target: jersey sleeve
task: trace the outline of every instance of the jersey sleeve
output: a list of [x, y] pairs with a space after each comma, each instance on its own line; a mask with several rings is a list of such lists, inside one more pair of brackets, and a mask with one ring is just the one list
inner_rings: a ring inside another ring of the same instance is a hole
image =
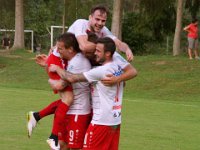
[[100, 66], [95, 68], [94, 68], [88, 71], [83, 73], [83, 74], [88, 81], [89, 82], [91, 82], [89, 83], [99, 81], [104, 77], [105, 73], [105, 70], [101, 68], [103, 67]]
[[69, 28], [67, 32], [69, 32], [75, 34], [76, 37], [82, 35], [87, 35], [86, 31], [87, 29], [87, 20], [81, 19], [79, 19], [73, 23]]
[[113, 56], [113, 59], [114, 63], [121, 67], [123, 70], [128, 64], [129, 66], [129, 62], [125, 59], [117, 52], [115, 52]]
[[102, 31], [104, 35], [104, 37], [108, 37], [112, 39], [113, 40], [115, 40], [117, 37], [112, 34], [111, 32], [108, 28], [104, 26], [104, 29], [103, 27]]
[[67, 70], [72, 73], [82, 73], [90, 70], [91, 69], [91, 65], [88, 59], [85, 58], [82, 53], [80, 53], [76, 54], [76, 55], [71, 61], [70, 59]]

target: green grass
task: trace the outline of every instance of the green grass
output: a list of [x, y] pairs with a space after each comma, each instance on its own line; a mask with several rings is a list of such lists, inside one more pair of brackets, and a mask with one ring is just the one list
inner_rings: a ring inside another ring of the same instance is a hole
[[[123, 112], [123, 117], [121, 129], [120, 146], [120, 150], [199, 150], [200, 132], [200, 87], [200, 61], [190, 60], [183, 56], [178, 57], [166, 56], [159, 56], [153, 55], [151, 56], [135, 56], [134, 66], [138, 69], [138, 76], [134, 79], [126, 83], [126, 87], [124, 91]], [[19, 50], [10, 54], [0, 53], [0, 127], [0, 149], [5, 150], [24, 150], [49, 149], [45, 141], [50, 133], [51, 129], [52, 116], [44, 118], [37, 127], [30, 140], [27, 138], [26, 127], [26, 112], [30, 110], [38, 110], [57, 98], [52, 92], [47, 82], [47, 76], [44, 70], [34, 63], [34, 54], [25, 51]]]

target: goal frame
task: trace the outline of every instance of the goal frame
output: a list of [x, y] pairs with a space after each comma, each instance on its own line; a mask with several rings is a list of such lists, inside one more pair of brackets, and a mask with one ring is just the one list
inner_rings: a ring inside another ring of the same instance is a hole
[[[54, 28], [58, 28], [62, 29], [64, 27], [62, 26], [58, 26], [52, 25], [51, 28], [51, 47], [53, 47], [53, 34]], [[65, 26], [66, 30], [68, 27], [69, 26]]]
[[[33, 53], [34, 51], [34, 46], [33, 48], [34, 42], [34, 31], [32, 30], [24, 30], [24, 32], [32, 33], [31, 34], [31, 49]], [[5, 29], [0, 29], [0, 32], [15, 32], [15, 30], [11, 30], [7, 29], [9, 30]]]

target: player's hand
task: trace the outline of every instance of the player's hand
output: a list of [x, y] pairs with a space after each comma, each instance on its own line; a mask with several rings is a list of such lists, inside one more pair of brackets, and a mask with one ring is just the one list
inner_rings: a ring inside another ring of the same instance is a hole
[[125, 55], [126, 53], [126, 58], [130, 63], [134, 58], [134, 57], [132, 52], [129, 48], [127, 51], [126, 49]]
[[43, 67], [46, 67], [46, 63], [48, 56], [44, 54], [40, 54], [42, 55], [37, 55], [35, 59], [36, 63]]
[[106, 77], [100, 81], [106, 86], [111, 86], [119, 82], [118, 79], [118, 77], [111, 74], [107, 74], [109, 75], [106, 75]]
[[49, 71], [52, 72], [57, 72], [58, 66], [54, 64], [51, 64], [49, 68]]

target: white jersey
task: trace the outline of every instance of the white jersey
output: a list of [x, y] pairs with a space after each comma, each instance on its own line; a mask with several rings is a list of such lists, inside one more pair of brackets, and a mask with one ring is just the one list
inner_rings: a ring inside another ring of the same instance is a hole
[[[72, 85], [74, 97], [74, 100], [67, 113], [68, 114], [88, 114], [91, 112], [90, 95], [90, 90], [89, 83], [87, 82], [76, 82], [78, 83], [73, 83]], [[68, 63], [67, 71], [77, 74], [85, 72], [91, 69], [91, 65], [89, 61], [84, 57], [82, 53], [77, 53]]]
[[[87, 31], [89, 31], [90, 30], [89, 25], [89, 21], [84, 19], [79, 19], [75, 21], [69, 28], [67, 32], [69, 32], [75, 34], [76, 37], [82, 35], [87, 35]], [[100, 38], [105, 37], [109, 37], [114, 40], [117, 37], [115, 36], [110, 32], [108, 28], [104, 26], [99, 33], [96, 33], [96, 35]]]
[[119, 66], [123, 69], [128, 65], [131, 63], [127, 62], [128, 61], [124, 59], [119, 53], [115, 51], [115, 54], [114, 52], [112, 59], [113, 57], [113, 62]]
[[[84, 19], [79, 19], [75, 21], [69, 28], [67, 32], [73, 33], [77, 37], [81, 35], [87, 35], [87, 30], [91, 30], [89, 28], [89, 21]], [[129, 63], [121, 56], [121, 55], [116, 52], [115, 52], [113, 56], [113, 60], [116, 64], [120, 65], [123, 70]], [[100, 38], [107, 37], [108, 37], [114, 40], [115, 38], [116, 40], [116, 36], [115, 36], [110, 32], [108, 28], [104, 26], [100, 32], [95, 34]]]
[[122, 74], [122, 72], [121, 67], [116, 64], [113, 62], [106, 64], [102, 66], [99, 66], [87, 72], [83, 73], [87, 80], [91, 83], [92, 83], [92, 99], [93, 113], [93, 117], [91, 123], [101, 125], [117, 125], [121, 123], [121, 111], [122, 101], [123, 87], [123, 83], [121, 83], [111, 86], [104, 86], [100, 80], [104, 78], [108, 74], [112, 74], [116, 76], [118, 76]]

